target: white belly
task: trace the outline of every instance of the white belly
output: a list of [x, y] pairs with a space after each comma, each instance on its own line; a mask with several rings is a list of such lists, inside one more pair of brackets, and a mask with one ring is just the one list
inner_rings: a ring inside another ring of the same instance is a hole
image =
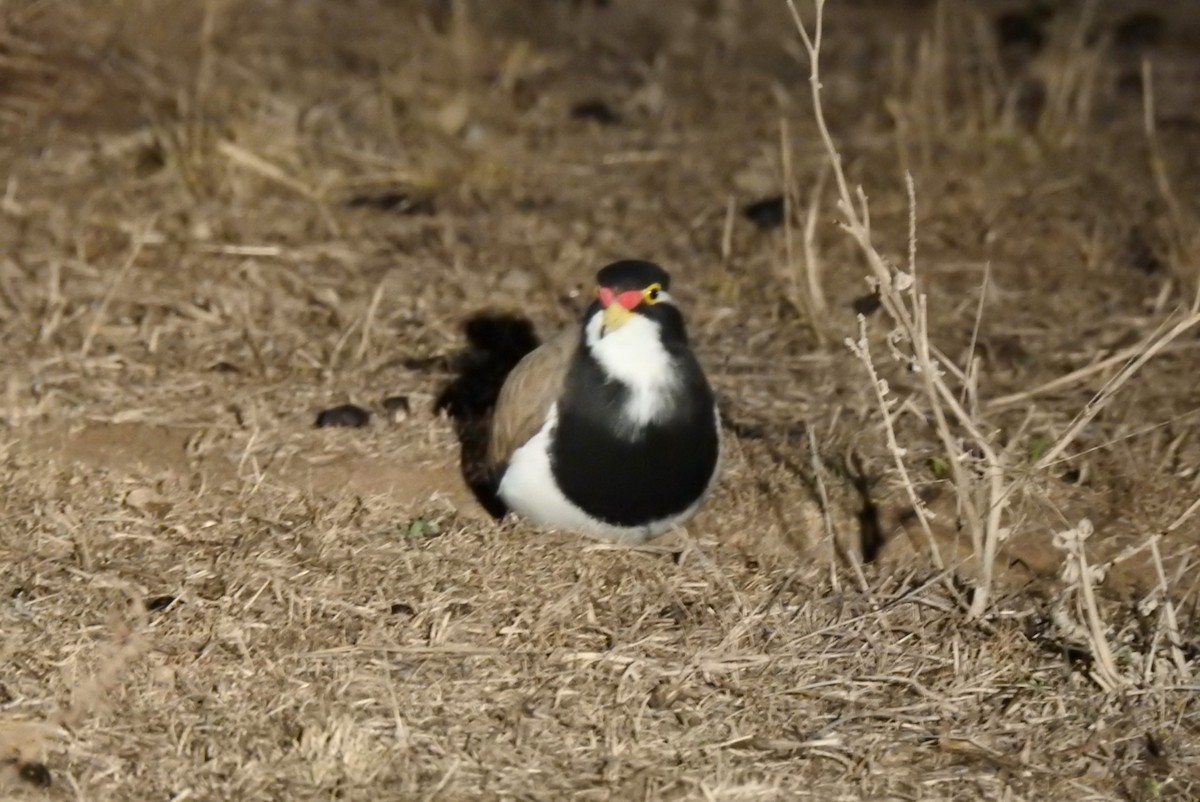
[[557, 405], [551, 408], [547, 422], [537, 434], [513, 453], [498, 489], [498, 494], [510, 510], [538, 525], [557, 529], [624, 541], [641, 542], [664, 532], [693, 515], [703, 499], [682, 513], [643, 526], [629, 527], [611, 525], [591, 517], [567, 498], [558, 488], [552, 477], [549, 454], [550, 436], [557, 423]]

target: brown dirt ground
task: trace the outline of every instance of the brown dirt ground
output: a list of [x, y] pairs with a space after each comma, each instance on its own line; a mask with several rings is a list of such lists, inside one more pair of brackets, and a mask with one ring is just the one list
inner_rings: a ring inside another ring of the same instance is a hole
[[[478, 799], [1154, 800], [1200, 798], [1195, 560], [1200, 514], [1160, 540], [1182, 631], [1182, 667], [1164, 660], [1161, 618], [1141, 602], [1156, 583], [1145, 551], [1112, 565], [1101, 604], [1128, 688], [1104, 694], [1088, 676], [1089, 653], [1051, 625], [1060, 557], [1049, 536], [1087, 517], [1096, 524], [1091, 558], [1105, 561], [1167, 529], [1200, 491], [1200, 344], [1193, 331], [1147, 365], [1050, 473], [1034, 473], [1015, 510], [998, 599], [985, 622], [965, 620], [961, 584], [911, 560], [871, 388], [845, 346], [867, 270], [836, 226], [828, 191], [816, 231], [833, 313], [815, 327], [796, 293], [785, 228], [758, 228], [741, 208], [784, 190], [781, 123], [803, 203], [823, 170], [800, 48], [782, 0], [551, 1], [11, 0], [0, 4], [0, 634], [0, 797], [19, 800]], [[981, 415], [1023, 472], [1119, 366], [1003, 407], [987, 403], [1087, 366], [1145, 338], [1195, 293], [1200, 165], [1200, 17], [1180, 4], [1165, 21], [1148, 4], [1046, 5], [1044, 18], [1020, 5], [846, 0], [830, 3], [824, 64], [827, 110], [851, 176], [869, 192], [877, 244], [900, 264], [907, 256], [906, 168], [917, 184], [920, 276], [928, 293], [933, 340], [963, 364], [977, 316]], [[434, 404], [454, 376], [466, 318], [485, 310], [528, 316], [545, 333], [574, 319], [594, 268], [626, 255], [659, 260], [674, 271], [699, 354], [728, 404], [727, 471], [713, 502], [688, 530], [636, 550], [541, 533], [484, 515], [461, 480], [455, 426]], [[844, 555], [858, 550], [861, 498], [840, 466], [849, 452], [868, 478], [887, 542], [860, 576], [838, 557], [814, 500], [815, 476], [827, 478], [832, 529]], [[916, 401], [898, 424], [921, 487], [937, 492], [938, 443]], [[1144, 133], [1139, 63], [1152, 60], [1164, 193]], [[314, 429], [317, 411], [349, 400], [377, 411], [365, 429]], [[391, 421], [378, 406], [395, 394], [409, 397], [411, 414]], [[902, 398], [917, 384], [889, 362], [880, 366]], [[879, 355], [888, 329], [878, 313], [867, 319]], [[829, 470], [811, 468], [810, 431]]]

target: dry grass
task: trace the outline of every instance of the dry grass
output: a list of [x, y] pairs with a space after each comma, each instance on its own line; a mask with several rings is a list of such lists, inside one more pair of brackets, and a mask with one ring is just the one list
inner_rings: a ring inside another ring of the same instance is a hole
[[[952, 570], [973, 551], [947, 461], [955, 455], [924, 404], [929, 388], [886, 344], [892, 324], [867, 309], [861, 252], [831, 222], [834, 184], [808, 102], [808, 66], [785, 3], [385, 3], [189, 2], [170, 16], [139, 0], [0, 4], [0, 377], [0, 797], [7, 799], [806, 799], [1186, 800], [1199, 796], [1194, 551], [1200, 537], [1195, 331], [1170, 314], [1194, 299], [1187, 202], [1200, 188], [1188, 31], [1200, 24], [1185, 10], [1151, 49], [1130, 46], [1123, 4], [1051, 20], [1042, 57], [996, 45], [991, 21], [953, 1], [918, 10], [847, 0], [829, 6], [821, 58], [825, 110], [847, 184], [870, 192], [870, 244], [884, 268], [908, 263], [911, 227], [920, 243], [919, 331], [931, 358], [966, 368], [946, 381], [1011, 482], [989, 599], [969, 618], [970, 589]], [[492, 523], [460, 482], [454, 425], [433, 408], [455, 369], [463, 319], [481, 308], [529, 315], [545, 333], [578, 314], [577, 290], [604, 260], [631, 255], [659, 259], [675, 271], [699, 352], [730, 408], [728, 469], [716, 499], [688, 531], [633, 551]], [[367, 429], [313, 429], [315, 412], [348, 401], [376, 411]], [[761, 231], [738, 210], [778, 193], [789, 224]], [[937, 514], [930, 528], [947, 571], [928, 563], [908, 492]], [[848, 335], [870, 347], [887, 410], [842, 341]], [[575, 104], [604, 101], [617, 124], [571, 117]], [[412, 412], [389, 422], [381, 400], [408, 395]], [[1026, 89], [1042, 79], [1048, 106], [1031, 118]]]

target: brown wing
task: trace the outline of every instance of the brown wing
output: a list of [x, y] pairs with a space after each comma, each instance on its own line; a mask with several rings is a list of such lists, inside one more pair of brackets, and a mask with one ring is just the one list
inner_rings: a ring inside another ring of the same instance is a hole
[[569, 363], [579, 344], [580, 334], [578, 327], [571, 327], [525, 356], [509, 374], [502, 388], [494, 409], [486, 459], [491, 467], [498, 468], [506, 463], [514, 451], [534, 436], [544, 423], [550, 407], [560, 396]]

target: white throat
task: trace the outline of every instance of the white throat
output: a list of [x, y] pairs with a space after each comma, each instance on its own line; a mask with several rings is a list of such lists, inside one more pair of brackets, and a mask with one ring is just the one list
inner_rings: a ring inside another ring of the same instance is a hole
[[603, 333], [603, 314], [598, 312], [587, 321], [585, 329], [586, 346], [605, 371], [607, 375], [625, 385], [629, 392], [629, 399], [622, 411], [623, 422], [633, 429], [640, 429], [649, 423], [665, 418], [673, 409], [679, 381], [674, 359], [662, 344], [659, 324], [646, 317], [636, 314], [617, 329]]

